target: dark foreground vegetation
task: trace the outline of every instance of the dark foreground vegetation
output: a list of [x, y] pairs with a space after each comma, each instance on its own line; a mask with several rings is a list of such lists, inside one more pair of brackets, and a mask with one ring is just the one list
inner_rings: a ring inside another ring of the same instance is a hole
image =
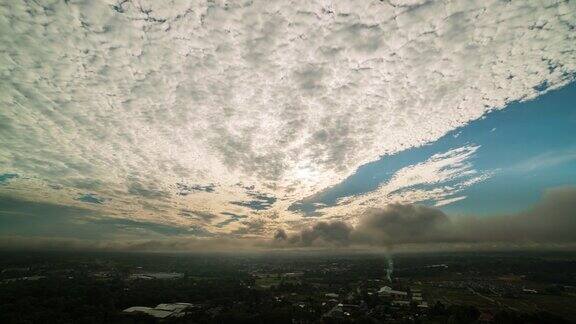
[[[153, 254], [57, 253], [3, 252], [0, 256], [0, 323], [326, 323], [571, 323], [576, 321], [576, 255], [569, 253], [542, 253], [435, 254], [394, 256], [395, 268], [389, 281], [387, 278], [388, 259], [383, 255], [373, 254], [353, 255], [295, 255], [291, 254], [234, 256], [228, 255], [163, 255]], [[185, 303], [181, 312], [170, 311], [171, 303]], [[148, 310], [128, 311], [136, 305]]]

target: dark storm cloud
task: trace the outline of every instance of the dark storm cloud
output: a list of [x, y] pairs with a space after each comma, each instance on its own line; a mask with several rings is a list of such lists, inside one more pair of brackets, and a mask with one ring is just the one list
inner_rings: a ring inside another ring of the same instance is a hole
[[357, 242], [379, 245], [383, 245], [403, 243], [414, 243], [427, 242], [446, 239], [449, 234], [450, 218], [439, 209], [416, 205], [409, 205], [393, 204], [381, 209], [374, 209], [368, 210], [354, 230], [352, 239]]
[[516, 214], [490, 217], [465, 217], [455, 220], [453, 234], [455, 239], [466, 240], [474, 242], [491, 241], [510, 242], [576, 242], [576, 188], [571, 187], [553, 189], [547, 192], [542, 200], [532, 208]]
[[303, 246], [318, 245], [338, 245], [342, 246], [355, 245], [384, 246], [390, 247], [403, 244], [458, 243], [520, 243], [576, 243], [576, 188], [559, 188], [548, 191], [540, 202], [528, 210], [513, 214], [480, 217], [474, 216], [449, 216], [438, 209], [424, 206], [393, 204], [380, 209], [372, 209], [361, 216], [358, 224], [354, 227], [340, 221], [328, 223], [320, 222], [291, 236], [275, 236], [276, 241], [282, 241], [289, 245]]
[[349, 244], [352, 227], [346, 223], [337, 221], [333, 222], [319, 222], [313, 226], [302, 231], [300, 238], [302, 243], [307, 246], [313, 245], [319, 243], [324, 243], [338, 245], [345, 245]]
[[274, 241], [283, 244], [309, 247], [314, 246], [338, 246], [340, 247], [349, 245], [351, 242], [351, 234], [354, 228], [347, 223], [340, 221], [324, 222], [322, 221], [302, 230], [301, 232], [290, 237], [283, 229], [279, 229], [274, 236]]

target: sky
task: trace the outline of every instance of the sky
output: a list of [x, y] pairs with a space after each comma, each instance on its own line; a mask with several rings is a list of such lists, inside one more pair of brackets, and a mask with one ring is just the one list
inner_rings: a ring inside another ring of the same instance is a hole
[[[8, 1], [0, 7], [0, 247], [63, 247], [146, 250], [163, 249], [187, 250], [374, 246], [445, 244], [494, 244], [500, 245], [573, 244], [576, 238], [561, 233], [575, 228], [576, 174], [576, 1], [429, 1], [423, 0], [345, 1]], [[466, 230], [470, 226], [481, 228], [480, 234]]]

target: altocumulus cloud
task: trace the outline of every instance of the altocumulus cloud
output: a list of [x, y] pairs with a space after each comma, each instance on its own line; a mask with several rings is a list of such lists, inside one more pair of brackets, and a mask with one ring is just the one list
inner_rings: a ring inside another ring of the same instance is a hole
[[[185, 209], [218, 215], [207, 225], [210, 230], [231, 232], [239, 228], [217, 228], [226, 218], [224, 212], [286, 214], [288, 205], [342, 180], [361, 165], [385, 155], [430, 142], [494, 109], [504, 108], [510, 101], [527, 100], [572, 81], [576, 70], [576, 3], [572, 1], [464, 1], [247, 1], [58, 1], [32, 2], [9, 0], [0, 5], [0, 173], [22, 175], [0, 188], [2, 194], [78, 206], [77, 196], [88, 191], [106, 200], [96, 207], [114, 216], [189, 226], [196, 224], [178, 211]], [[251, 193], [257, 192], [270, 200], [254, 212]], [[64, 188], [56, 193], [47, 184]], [[373, 195], [386, 198], [389, 191]]]

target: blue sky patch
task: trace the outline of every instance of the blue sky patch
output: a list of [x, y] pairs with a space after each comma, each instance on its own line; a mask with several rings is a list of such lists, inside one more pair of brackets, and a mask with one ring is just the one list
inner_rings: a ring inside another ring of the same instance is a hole
[[[480, 172], [489, 172], [493, 175], [488, 179], [465, 189], [458, 194], [467, 198], [442, 207], [445, 211], [453, 213], [470, 213], [481, 214], [511, 212], [517, 211], [537, 200], [546, 188], [574, 184], [576, 177], [576, 83], [551, 92], [531, 101], [511, 103], [506, 109], [494, 111], [464, 127], [454, 130], [435, 142], [390, 156], [385, 156], [378, 160], [362, 166], [352, 175], [339, 184], [293, 205], [289, 209], [312, 214], [317, 211], [321, 211], [318, 206], [333, 206], [341, 198], [362, 194], [375, 190], [381, 185], [389, 181], [398, 170], [424, 161], [434, 155], [468, 145], [479, 145], [480, 147], [471, 161], [475, 169]], [[420, 189], [430, 189], [434, 186], [427, 185]]]
[[12, 179], [18, 178], [19, 177], [18, 174], [10, 173], [6, 173], [4, 174], [0, 174], [0, 185], [6, 184]]
[[100, 197], [95, 194], [91, 193], [86, 193], [88, 194], [82, 194], [80, 197], [76, 198], [76, 200], [88, 203], [99, 204], [100, 204], [104, 203], [106, 199]]

